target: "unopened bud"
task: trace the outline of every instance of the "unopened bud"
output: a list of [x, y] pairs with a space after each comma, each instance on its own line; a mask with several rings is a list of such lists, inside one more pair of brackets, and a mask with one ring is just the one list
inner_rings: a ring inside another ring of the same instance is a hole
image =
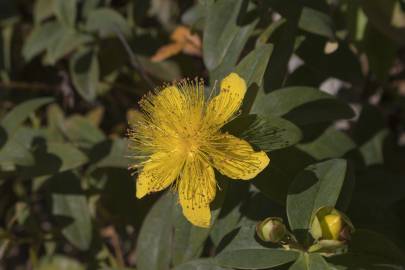
[[286, 227], [283, 223], [283, 219], [275, 217], [270, 217], [261, 222], [256, 226], [256, 230], [258, 237], [262, 240], [266, 242], [278, 243], [283, 240], [286, 236], [288, 232]]
[[320, 224], [322, 229], [322, 238], [326, 239], [337, 240], [339, 239], [339, 236], [343, 226], [343, 222], [341, 217], [339, 216], [341, 215], [334, 214], [330, 214], [325, 216], [324, 216], [322, 220], [320, 220]]
[[314, 239], [317, 240], [323, 239], [326, 240], [337, 240], [342, 241], [346, 240], [350, 238], [350, 234], [354, 229], [352, 224], [347, 216], [335, 209], [331, 207], [323, 207], [316, 212], [312, 218], [311, 223], [311, 233]]
[[354, 232], [354, 228], [349, 218], [345, 215], [339, 211], [332, 207], [322, 207], [315, 212], [311, 219], [311, 228], [310, 232], [315, 241], [313, 245], [309, 247], [308, 251], [312, 252], [335, 253], [345, 248], [347, 244], [347, 240], [350, 240], [350, 235]]

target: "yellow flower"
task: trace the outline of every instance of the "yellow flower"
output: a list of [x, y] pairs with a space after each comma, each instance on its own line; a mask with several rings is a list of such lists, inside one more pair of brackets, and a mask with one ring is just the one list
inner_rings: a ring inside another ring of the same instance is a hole
[[217, 184], [215, 178], [214, 168], [229, 178], [247, 180], [253, 178], [269, 164], [269, 159], [264, 151], [254, 151], [248, 142], [226, 133], [221, 133], [220, 128], [233, 119], [238, 112], [246, 92], [246, 82], [234, 72], [221, 81], [219, 94], [214, 97], [205, 97], [203, 81], [185, 81], [169, 86], [158, 92], [149, 94], [140, 101], [141, 112], [132, 117], [129, 130], [130, 148], [135, 153], [132, 157], [134, 161], [130, 168], [138, 170], [138, 177], [136, 187], [136, 197], [141, 198], [150, 192], [156, 192], [170, 186], [178, 192], [184, 216], [196, 226], [209, 227], [211, 220], [210, 204], [215, 197]]

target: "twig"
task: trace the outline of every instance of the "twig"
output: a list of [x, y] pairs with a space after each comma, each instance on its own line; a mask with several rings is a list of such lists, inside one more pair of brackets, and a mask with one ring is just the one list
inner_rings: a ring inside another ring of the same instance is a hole
[[15, 81], [9, 81], [7, 82], [0, 82], [0, 88], [5, 88], [22, 90], [26, 90], [45, 91], [58, 91], [59, 87], [57, 86], [49, 85], [41, 83], [35, 82], [32, 83]]
[[102, 231], [102, 235], [105, 237], [106, 237], [110, 238], [112, 246], [113, 247], [117, 262], [118, 266], [121, 267], [125, 267], [125, 262], [122, 249], [121, 249], [119, 237], [113, 226], [109, 226], [109, 227], [103, 229]]
[[142, 67], [142, 66], [135, 54], [132, 50], [121, 31], [117, 28], [116, 28], [113, 30], [121, 42], [130, 58], [130, 62], [133, 68], [137, 70], [140, 74], [141, 76], [152, 89], [156, 87], [154, 83]]

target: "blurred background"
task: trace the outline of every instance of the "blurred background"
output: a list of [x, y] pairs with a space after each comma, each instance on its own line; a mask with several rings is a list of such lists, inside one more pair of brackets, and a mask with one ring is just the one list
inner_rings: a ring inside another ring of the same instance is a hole
[[[253, 0], [203, 0], [199, 1], [149, 0], [0, 0], [0, 269], [115, 269], [164, 270], [188, 259], [213, 256], [222, 238], [238, 224], [234, 216], [225, 229], [215, 229], [201, 238], [194, 254], [181, 259], [166, 236], [172, 233], [171, 224], [162, 212], [149, 211], [161, 194], [155, 194], [141, 200], [135, 198], [135, 176], [127, 170], [126, 129], [139, 100], [144, 94], [163, 84], [187, 77], [202, 77], [209, 86], [234, 69], [238, 62], [259, 47], [274, 44], [272, 55], [261, 66], [251, 65], [263, 71], [260, 87], [266, 93], [288, 86], [305, 86], [318, 88], [349, 104], [356, 113], [349, 121], [346, 113], [324, 104], [306, 109], [305, 118], [301, 113], [289, 114], [287, 118], [302, 128], [304, 136], [299, 146], [270, 154], [274, 163], [286, 168], [287, 173], [282, 174], [271, 168], [263, 178], [254, 181], [256, 191], [252, 196], [242, 195], [237, 200], [248, 200], [251, 205], [245, 218], [256, 221], [283, 209], [287, 186], [296, 173], [312, 162], [328, 158], [343, 157], [353, 160], [356, 183], [348, 213], [355, 225], [380, 232], [405, 249], [405, 152], [405, 0], [315, 0], [311, 1]], [[256, 209], [265, 205], [266, 215]], [[144, 257], [159, 254], [149, 260]]]

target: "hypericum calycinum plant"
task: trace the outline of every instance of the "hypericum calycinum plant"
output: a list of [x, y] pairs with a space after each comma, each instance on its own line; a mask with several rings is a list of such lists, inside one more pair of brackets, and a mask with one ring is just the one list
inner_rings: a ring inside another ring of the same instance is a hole
[[189, 81], [185, 80], [148, 95], [140, 101], [141, 112], [134, 119], [129, 132], [134, 163], [129, 168], [138, 169], [137, 190], [136, 195], [139, 199], [149, 193], [159, 191], [170, 186], [179, 193], [179, 200], [186, 218], [196, 226], [209, 227], [211, 222], [211, 214], [209, 205], [215, 197], [217, 185], [215, 178], [214, 168], [230, 178], [248, 180], [253, 178], [269, 164], [269, 159], [264, 151], [255, 151], [249, 143], [230, 134], [221, 132], [221, 128], [238, 114], [241, 105], [247, 89], [245, 80], [235, 73], [231, 73], [220, 83], [220, 93], [214, 97], [212, 92], [207, 99], [205, 94], [203, 81]]

